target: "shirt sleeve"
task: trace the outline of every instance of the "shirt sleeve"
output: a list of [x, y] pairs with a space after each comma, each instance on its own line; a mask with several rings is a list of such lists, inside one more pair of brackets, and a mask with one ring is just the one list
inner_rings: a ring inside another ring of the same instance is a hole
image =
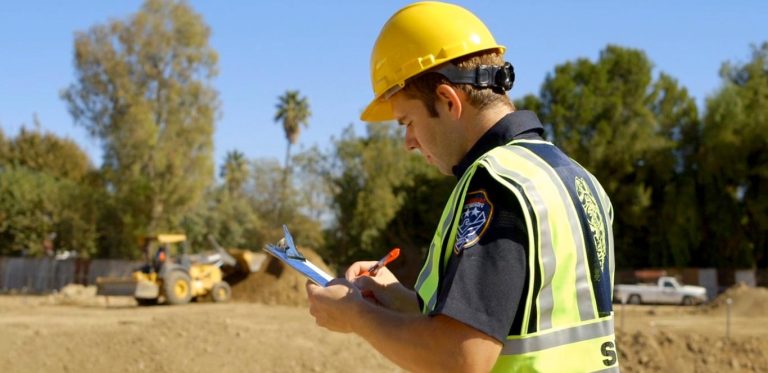
[[[445, 315], [487, 334], [503, 343], [509, 333], [520, 303], [526, 278], [526, 250], [528, 238], [520, 205], [515, 196], [491, 177], [484, 169], [479, 168], [469, 186], [458, 227], [456, 244], [453, 248], [453, 253], [439, 286], [437, 303], [430, 315]], [[485, 214], [485, 222], [481, 214]]]

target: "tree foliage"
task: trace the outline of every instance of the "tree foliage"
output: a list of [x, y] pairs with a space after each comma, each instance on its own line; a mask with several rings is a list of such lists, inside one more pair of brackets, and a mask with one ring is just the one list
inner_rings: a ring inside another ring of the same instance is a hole
[[722, 67], [723, 87], [713, 96], [708, 98], [703, 119], [699, 115], [694, 101], [675, 79], [662, 72], [655, 81], [651, 75], [651, 63], [641, 51], [609, 46], [601, 54], [597, 63], [582, 59], [557, 66], [544, 83], [540, 97], [527, 96], [517, 104], [538, 110], [547, 124], [554, 142], [593, 172], [603, 183], [614, 204], [616, 220], [615, 229], [618, 264], [627, 267], [654, 266], [686, 266], [748, 267], [756, 264], [765, 265], [766, 233], [768, 229], [768, 184], [765, 179], [768, 174], [768, 123], [768, 43], [753, 49], [752, 61], [741, 65], [726, 63]]
[[[642, 51], [608, 45], [596, 62], [582, 59], [558, 65], [553, 74], [548, 75], [543, 85], [540, 98], [526, 97], [521, 104], [538, 108], [552, 140], [568, 154], [594, 173], [604, 186], [614, 205], [616, 221], [614, 234], [619, 265], [682, 265], [690, 259], [689, 248], [695, 244], [695, 238], [690, 236], [692, 227], [668, 235], [663, 224], [683, 221], [689, 216], [685, 210], [694, 199], [680, 204], [677, 195], [690, 189], [690, 158], [690, 136], [695, 136], [698, 124], [695, 102], [673, 78], [663, 73], [655, 81], [651, 75], [652, 64]], [[686, 176], [689, 184], [684, 186]]]
[[[102, 142], [104, 157], [101, 169], [95, 170], [86, 155], [73, 141], [42, 132], [38, 122], [11, 138], [0, 129], [0, 255], [43, 255], [43, 242], [54, 238], [55, 248], [74, 250], [86, 256], [138, 257], [137, 236], [168, 231], [183, 231], [191, 238], [193, 251], [211, 248], [206, 236], [212, 235], [224, 246], [257, 250], [282, 236], [281, 226], [287, 223], [299, 245], [317, 248], [339, 268], [355, 260], [377, 258], [394, 246], [402, 247], [402, 258], [392, 266], [404, 283], [413, 283], [455, 178], [444, 177], [417, 155], [403, 151], [403, 132], [391, 123], [369, 123], [361, 135], [350, 124], [327, 149], [312, 147], [292, 156], [291, 150], [311, 115], [309, 100], [293, 89], [278, 97], [274, 121], [283, 127], [287, 144], [284, 165], [273, 159], [248, 159], [238, 150], [229, 151], [219, 169], [220, 183], [213, 182], [212, 135], [220, 101], [211, 81], [217, 74], [217, 54], [209, 45], [210, 30], [188, 4], [171, 0], [147, 0], [138, 13], [75, 34], [75, 80], [62, 94], [75, 121]], [[548, 138], [597, 176], [613, 201], [617, 264], [621, 267], [669, 266], [768, 267], [768, 43], [753, 47], [750, 60], [743, 63], [726, 62], [721, 69], [722, 87], [707, 99], [701, 115], [692, 96], [674, 77], [662, 72], [654, 73], [652, 61], [640, 50], [608, 45], [595, 61], [582, 58], [560, 64], [545, 78], [539, 95], [526, 95], [515, 106], [537, 112], [545, 125]]]
[[648, 215], [647, 243], [648, 247], [647, 265], [668, 266], [686, 266], [697, 257], [697, 250], [701, 242], [700, 232], [701, 224], [696, 180], [698, 167], [697, 151], [700, 138], [700, 124], [697, 107], [685, 88], [679, 86], [675, 79], [662, 72], [652, 86], [649, 104], [656, 123], [656, 135], [660, 137], [664, 145], [647, 156], [645, 172], [642, 176], [652, 192]]
[[699, 181], [703, 194], [702, 203], [704, 207], [704, 252], [718, 264], [736, 266], [767, 265], [766, 248], [768, 240], [768, 42], [753, 48], [751, 61], [743, 64], [725, 63], [720, 74], [723, 80], [723, 87], [707, 100], [699, 155], [701, 166]]
[[218, 104], [217, 94], [210, 82], [217, 72], [217, 54], [208, 44], [210, 30], [203, 21], [186, 3], [167, 0], [148, 0], [136, 14], [125, 20], [114, 20], [76, 34], [75, 45], [76, 81], [62, 94], [76, 123], [83, 126], [94, 136], [102, 141], [104, 152], [102, 172], [112, 199], [107, 215], [112, 228], [104, 236], [111, 236], [102, 244], [134, 247], [137, 236], [179, 228], [182, 218], [200, 199], [213, 178], [212, 151], [212, 137]]
[[52, 254], [43, 252], [43, 241], [51, 241], [53, 250], [71, 250], [86, 256], [96, 253], [96, 223], [101, 193], [89, 159], [85, 153], [71, 140], [61, 138], [49, 133], [42, 133], [38, 130], [28, 130], [23, 127], [15, 138], [3, 140], [4, 153], [0, 168], [0, 254], [10, 255], [17, 254], [33, 255]]
[[286, 172], [290, 172], [290, 152], [291, 146], [297, 142], [302, 126], [307, 127], [309, 118], [311, 115], [308, 99], [300, 96], [300, 92], [296, 90], [288, 90], [282, 96], [278, 97], [278, 104], [276, 104], [277, 111], [274, 118], [274, 121], [282, 124], [287, 142], [287, 146], [285, 164]]
[[8, 155], [9, 157], [8, 141], [6, 140], [4, 132], [0, 126], [0, 167], [3, 167], [9, 163], [9, 162]]
[[[184, 219], [183, 226], [191, 241], [193, 248], [211, 248], [206, 236], [211, 235], [223, 246], [259, 250], [267, 243], [274, 243], [282, 237], [282, 224], [289, 226], [297, 244], [317, 248], [323, 245], [322, 227], [320, 221], [308, 215], [302, 198], [303, 192], [289, 183], [288, 190], [284, 191], [283, 175], [285, 170], [274, 159], [265, 159], [249, 160], [235, 156], [227, 158], [221, 168], [221, 173], [226, 174], [234, 159], [239, 159], [236, 163], [242, 162], [247, 168], [244, 172], [246, 178], [240, 188], [234, 188], [225, 179], [223, 183], [208, 190], [204, 199], [196, 206], [195, 210]], [[233, 169], [243, 171], [239, 166]], [[229, 154], [242, 154], [237, 151]], [[309, 190], [310, 185], [304, 185]]]
[[205, 197], [183, 221], [182, 226], [189, 239], [193, 251], [200, 251], [212, 249], [208, 236], [212, 236], [222, 247], [258, 250], [264, 245], [260, 240], [265, 224], [241, 193], [231, 193], [230, 188], [225, 185], [221, 185], [208, 190]]
[[377, 258], [393, 246], [404, 248], [403, 253], [413, 257], [406, 278], [410, 278], [420, 264], [421, 258], [427, 247], [437, 218], [454, 180], [441, 176], [417, 155], [404, 151], [402, 130], [389, 123], [369, 123], [366, 136], [358, 136], [352, 126], [347, 127], [340, 139], [336, 140], [332, 152], [328, 157], [326, 179], [331, 191], [333, 212], [336, 218], [328, 233], [327, 256], [336, 260], [335, 264], [343, 266], [355, 260]]
[[4, 146], [4, 151], [2, 156], [9, 165], [25, 167], [31, 170], [46, 173], [54, 177], [67, 179], [78, 182], [83, 180], [94, 170], [90, 160], [85, 152], [71, 139], [61, 138], [53, 134], [40, 131], [41, 126], [36, 117], [34, 123], [34, 129], [30, 130], [23, 126], [16, 137], [6, 142]]
[[234, 150], [227, 153], [224, 165], [221, 168], [219, 176], [224, 179], [224, 183], [230, 194], [234, 195], [242, 193], [242, 189], [249, 175], [248, 163], [243, 153], [237, 150]]
[[[249, 204], [263, 220], [264, 224], [256, 238], [261, 245], [270, 242], [275, 242], [283, 237], [282, 228], [283, 223], [287, 225], [298, 244], [316, 248], [322, 246], [324, 241], [321, 223], [311, 218], [302, 204], [302, 192], [294, 183], [294, 178], [288, 178], [286, 183], [282, 177], [286, 172], [277, 161], [268, 159], [258, 159], [253, 161], [252, 184], [248, 187]], [[305, 184], [304, 187], [311, 188], [311, 184]]]
[[2, 214], [0, 218], [0, 240], [3, 244], [5, 254], [18, 253], [33, 255], [43, 254], [43, 242], [55, 229], [56, 222], [59, 218], [58, 214], [60, 201], [58, 186], [53, 177], [22, 168], [3, 171], [0, 175], [0, 203]]

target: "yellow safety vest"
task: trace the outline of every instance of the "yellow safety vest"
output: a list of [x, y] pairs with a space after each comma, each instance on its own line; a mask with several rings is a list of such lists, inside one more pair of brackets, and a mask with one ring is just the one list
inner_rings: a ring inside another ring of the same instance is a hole
[[507, 337], [493, 372], [574, 372], [619, 371], [613, 326], [612, 297], [614, 264], [612, 230], [612, 209], [609, 199], [597, 180], [588, 172], [550, 143], [536, 140], [515, 140], [504, 146], [496, 147], [476, 160], [465, 172], [455, 187], [446, 205], [429, 249], [429, 253], [415, 286], [423, 305], [421, 312], [428, 315], [436, 306], [441, 279], [440, 274], [445, 270], [452, 255], [461, 212], [470, 182], [478, 167], [482, 167], [500, 184], [507, 188], [516, 198], [522, 208], [528, 234], [528, 267], [527, 298], [521, 300], [525, 304], [521, 330]]

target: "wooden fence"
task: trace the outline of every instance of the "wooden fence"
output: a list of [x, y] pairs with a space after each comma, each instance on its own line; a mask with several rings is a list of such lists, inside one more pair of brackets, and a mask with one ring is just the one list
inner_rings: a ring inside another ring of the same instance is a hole
[[52, 258], [28, 258], [0, 257], [0, 291], [6, 292], [11, 291], [17, 291], [29, 293], [47, 293], [60, 290], [64, 286], [72, 283], [85, 285], [94, 284], [97, 276], [127, 276], [143, 263], [139, 261], [98, 259], [91, 260], [83, 259], [71, 259], [59, 260]]
[[[98, 276], [127, 276], [142, 265], [141, 261], [98, 259], [71, 259], [59, 260], [52, 258], [30, 258], [0, 257], [0, 292], [17, 291], [31, 293], [47, 293], [58, 290], [70, 283], [86, 285], [94, 284]], [[685, 284], [705, 286], [710, 299], [737, 282], [744, 282], [750, 286], [768, 286], [768, 269], [751, 269], [741, 270], [706, 268], [687, 268], [679, 269], [672, 268], [668, 269], [652, 269], [640, 271], [628, 270], [617, 270], [615, 283], [635, 283], [640, 281], [638, 272], [657, 272], [680, 278]]]

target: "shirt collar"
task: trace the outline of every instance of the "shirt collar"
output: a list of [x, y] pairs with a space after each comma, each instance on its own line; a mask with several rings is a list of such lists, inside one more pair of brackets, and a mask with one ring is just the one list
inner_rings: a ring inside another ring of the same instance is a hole
[[460, 178], [473, 162], [481, 156], [495, 147], [505, 145], [514, 139], [525, 138], [541, 139], [544, 131], [543, 127], [536, 114], [531, 111], [516, 111], [508, 114], [501, 119], [488, 130], [473, 146], [459, 163], [452, 168], [452, 172], [456, 178]]

